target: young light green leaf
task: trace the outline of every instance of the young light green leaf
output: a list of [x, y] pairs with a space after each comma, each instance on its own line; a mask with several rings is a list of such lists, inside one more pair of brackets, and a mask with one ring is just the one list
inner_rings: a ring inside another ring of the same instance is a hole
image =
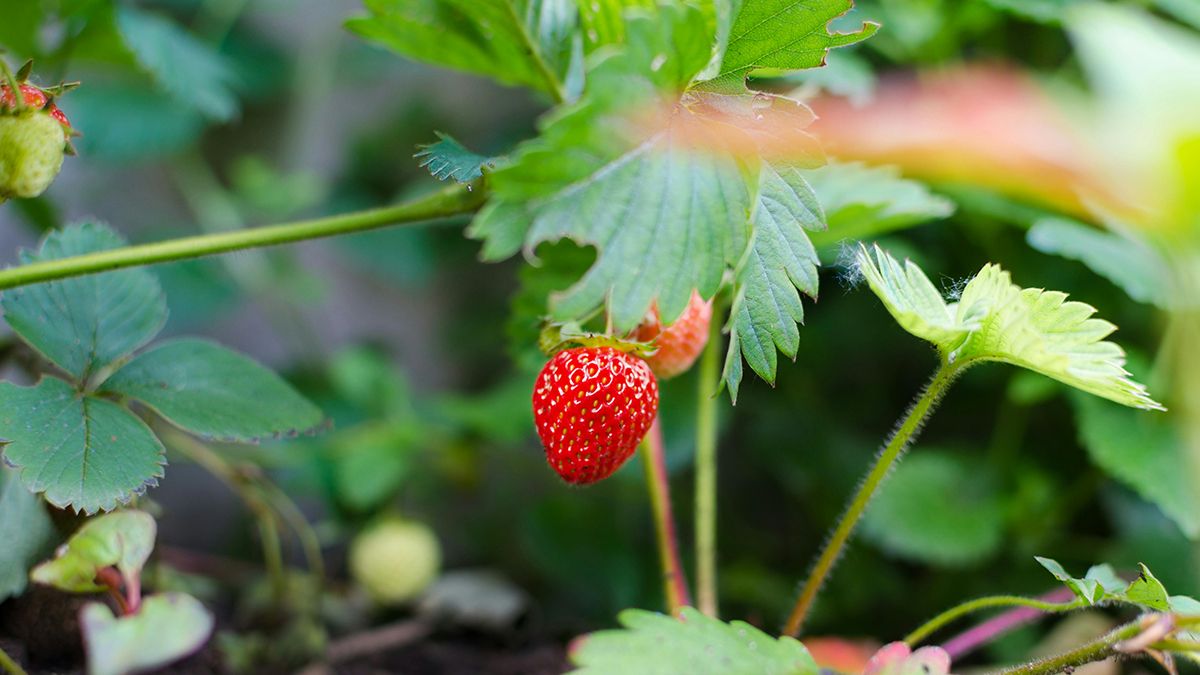
[[[153, 338], [163, 326], [167, 315], [165, 299], [157, 282], [149, 272], [141, 269], [130, 269], [55, 281], [5, 291], [1, 300], [7, 321], [22, 338], [49, 359], [83, 382], [103, 367], [126, 356]], [[125, 241], [106, 225], [88, 222], [74, 225], [48, 235], [37, 252], [21, 251], [21, 262], [25, 264], [106, 250], [125, 245]]]
[[125, 395], [140, 401], [180, 428], [208, 438], [226, 441], [245, 442], [309, 431], [322, 424], [323, 414], [278, 375], [249, 358], [207, 340], [186, 338], [163, 342], [136, 357], [110, 377], [103, 385], [103, 391]]
[[435, 132], [440, 140], [436, 143], [420, 146], [420, 151], [413, 157], [420, 158], [419, 166], [426, 168], [437, 180], [445, 180], [451, 178], [460, 183], [466, 183], [481, 177], [484, 168], [493, 167], [494, 159], [470, 151], [449, 135], [439, 132]]
[[859, 269], [890, 312], [907, 331], [936, 345], [944, 360], [965, 367], [975, 362], [1000, 361], [1030, 369], [1086, 392], [1135, 408], [1163, 410], [1161, 405], [1150, 398], [1144, 386], [1132, 380], [1124, 367], [1124, 353], [1116, 344], [1104, 340], [1116, 327], [1110, 323], [1092, 317], [1096, 309], [1083, 303], [1067, 301], [1064, 293], [1039, 289], [1022, 289], [1011, 282], [1009, 274], [994, 264], [986, 265], [966, 286], [958, 302], [948, 304], [916, 265], [908, 261], [904, 267], [877, 246], [872, 250], [860, 245], [857, 257]]
[[1200, 538], [1200, 490], [1179, 467], [1187, 465], [1185, 446], [1178, 433], [1178, 422], [1167, 417], [1141, 415], [1134, 411], [1092, 397], [1078, 396], [1073, 399], [1081, 444], [1086, 448], [1093, 462], [1115, 479], [1131, 487], [1143, 498], [1157, 506], [1191, 539]]
[[924, 184], [901, 177], [897, 168], [888, 166], [870, 166], [855, 162], [831, 162], [825, 166], [805, 172], [805, 176], [825, 210], [829, 229], [812, 234], [813, 243], [820, 248], [842, 241], [863, 240], [951, 215], [954, 210], [954, 202], [930, 192]]
[[571, 60], [577, 19], [575, 0], [366, 0], [367, 15], [346, 21], [349, 29], [404, 56], [436, 65], [487, 76], [506, 84], [523, 85], [561, 97]]
[[1043, 253], [1053, 254], [1084, 263], [1089, 269], [1122, 288], [1131, 298], [1167, 309], [1170, 302], [1170, 282], [1165, 261], [1142, 241], [1130, 234], [1126, 235], [1103, 231], [1062, 217], [1048, 217], [1037, 220], [1027, 234], [1027, 243]]
[[235, 80], [234, 72], [223, 56], [167, 18], [128, 6], [120, 6], [116, 13], [117, 26], [127, 46], [142, 67], [150, 73], [158, 84], [178, 100], [214, 120], [227, 121], [238, 113], [238, 101], [231, 87]]
[[1145, 564], [1139, 563], [1139, 575], [1124, 592], [1124, 596], [1128, 601], [1159, 611], [1170, 611], [1170, 601], [1169, 596], [1164, 586], [1150, 571]]
[[1052, 559], [1035, 556], [1035, 560], [1051, 573], [1055, 578], [1064, 583], [1075, 595], [1089, 604], [1093, 605], [1103, 600], [1107, 595], [1106, 589], [1097, 579], [1079, 578], [1073, 578], [1065, 570], [1060, 563]]
[[624, 629], [600, 631], [580, 638], [571, 651], [571, 660], [578, 667], [572, 675], [625, 675], [629, 673], [644, 675], [676, 675], [683, 672], [692, 675], [816, 675], [818, 668], [812, 657], [800, 642], [790, 637], [774, 638], [743, 622], [735, 621], [728, 624], [704, 615], [692, 608], [683, 608], [680, 619], [644, 610], [625, 610], [617, 617]]
[[0, 383], [0, 439], [7, 441], [2, 453], [4, 460], [19, 471], [21, 482], [31, 491], [44, 494], [47, 501], [60, 508], [70, 508], [88, 513], [111, 509], [141, 493], [163, 475], [164, 453], [162, 445], [141, 420], [111, 401], [82, 395], [61, 379], [46, 377], [33, 387], [19, 387], [7, 382]]
[[[799, 291], [816, 298], [818, 283], [818, 255], [804, 230], [820, 231], [825, 228], [824, 215], [815, 195], [799, 170], [791, 167], [777, 168], [764, 163], [760, 175], [760, 183], [756, 206], [752, 217], [753, 241], [737, 272], [736, 295], [731, 314], [731, 344], [736, 344], [742, 353], [733, 352], [728, 358], [745, 360], [758, 375], [768, 382], [774, 383], [777, 363], [776, 349], [794, 359], [799, 346], [798, 324], [803, 322], [804, 314]], [[726, 363], [725, 378], [732, 399], [736, 402], [741, 374], [740, 363], [736, 366]]]
[[30, 567], [44, 556], [53, 544], [55, 529], [41, 499], [22, 486], [16, 472], [0, 466], [0, 542], [5, 542], [0, 548], [0, 602], [22, 593], [26, 587]]
[[156, 523], [150, 515], [141, 511], [127, 510], [102, 515], [85, 522], [57, 552], [55, 558], [37, 566], [31, 573], [31, 580], [69, 592], [85, 593], [105, 590], [106, 586], [97, 582], [98, 572], [109, 567], [116, 567], [127, 587], [140, 583], [140, 574], [153, 549], [156, 536]]
[[136, 614], [118, 617], [103, 603], [90, 603], [81, 610], [80, 623], [86, 649], [89, 675], [121, 675], [159, 668], [195, 652], [207, 642], [214, 625], [214, 618], [198, 600], [183, 593], [163, 593], [146, 597]]
[[718, 75], [703, 86], [722, 89], [743, 86], [745, 80], [755, 69], [766, 68], [794, 70], [823, 66], [828, 49], [856, 43], [873, 35], [879, 27], [874, 23], [864, 23], [858, 31], [851, 33], [830, 33], [827, 28], [830, 21], [850, 10], [853, 5], [852, 0], [744, 0], [730, 31]]
[[995, 552], [1003, 541], [1005, 523], [1003, 503], [987, 471], [976, 463], [954, 454], [923, 449], [898, 466], [885, 489], [872, 503], [863, 522], [864, 535], [885, 550], [907, 559], [947, 566], [961, 566], [977, 562]]

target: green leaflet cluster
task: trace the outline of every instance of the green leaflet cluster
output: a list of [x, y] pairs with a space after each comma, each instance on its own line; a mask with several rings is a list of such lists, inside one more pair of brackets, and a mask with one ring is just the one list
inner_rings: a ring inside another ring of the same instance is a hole
[[799, 345], [798, 324], [804, 319], [800, 293], [816, 297], [818, 258], [807, 232], [825, 230], [825, 214], [803, 171], [824, 163], [816, 143], [802, 132], [814, 116], [801, 102], [747, 89], [746, 77], [761, 68], [792, 70], [822, 66], [827, 50], [869, 38], [876, 26], [869, 23], [853, 34], [830, 34], [826, 24], [851, 8], [851, 0], [605, 0], [582, 2], [515, 0], [369, 0], [367, 16], [350, 20], [349, 28], [412, 58], [531, 87], [562, 103], [541, 120], [539, 136], [523, 143], [491, 170], [453, 144], [439, 144], [424, 151], [424, 161], [456, 168], [456, 176], [485, 173], [493, 197], [470, 226], [469, 234], [483, 241], [483, 258], [497, 261], [522, 251], [531, 258], [542, 243], [565, 239], [598, 249], [595, 259], [566, 290], [551, 295], [543, 313], [556, 322], [583, 321], [605, 307], [611, 327], [619, 333], [634, 328], [654, 303], [666, 322], [680, 315], [694, 289], [709, 299], [726, 283], [732, 283], [731, 339], [723, 377], [735, 401], [743, 374], [742, 359], [765, 380], [774, 382], [778, 351], [794, 359]]
[[1139, 564], [1139, 574], [1133, 581], [1127, 582], [1108, 564], [1093, 565], [1082, 577], [1072, 577], [1056, 560], [1040, 557], [1034, 558], [1057, 579], [1063, 583], [1080, 601], [1088, 606], [1110, 603], [1124, 603], [1155, 611], [1171, 611], [1187, 615], [1196, 615], [1200, 608], [1200, 602], [1188, 596], [1170, 595], [1165, 587], [1144, 564]]
[[[43, 494], [52, 505], [88, 513], [110, 509], [133, 498], [163, 476], [164, 447], [144, 421], [129, 410], [129, 404], [135, 401], [182, 429], [207, 438], [243, 443], [307, 431], [322, 423], [322, 413], [274, 373], [250, 359], [205, 340], [186, 338], [169, 340], [137, 353], [159, 333], [167, 317], [166, 299], [153, 276], [145, 270], [131, 269], [64, 280], [7, 291], [0, 300], [8, 323], [23, 340], [62, 371], [64, 377], [46, 376], [30, 388], [0, 382], [0, 438], [4, 438], [3, 458], [30, 491]], [[22, 251], [21, 263], [25, 264], [125, 246], [124, 240], [105, 225], [85, 222], [48, 235], [37, 252]]]

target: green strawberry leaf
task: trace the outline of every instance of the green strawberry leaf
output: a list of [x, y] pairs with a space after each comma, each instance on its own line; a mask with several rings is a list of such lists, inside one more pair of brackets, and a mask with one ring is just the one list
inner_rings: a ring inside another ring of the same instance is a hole
[[137, 356], [104, 382], [103, 391], [131, 397], [145, 404], [169, 421], [181, 428], [207, 438], [235, 442], [246, 442], [310, 431], [324, 422], [321, 411], [297, 392], [278, 375], [249, 358], [207, 340], [187, 338], [163, 342]]
[[[1094, 605], [1104, 602], [1122, 602], [1158, 611], [1169, 611], [1174, 600], [1170, 598], [1165, 588], [1144, 564], [1139, 563], [1139, 576], [1131, 583], [1126, 584], [1109, 565], [1097, 565], [1090, 568], [1084, 578], [1072, 578], [1056, 560], [1034, 556], [1038, 562], [1080, 598], [1090, 605]], [[1186, 601], [1174, 601], [1182, 605]]]
[[732, 399], [736, 402], [741, 376], [741, 360], [743, 356], [752, 369], [766, 381], [774, 383], [777, 363], [776, 348], [790, 358], [795, 358], [799, 345], [798, 324], [803, 321], [804, 313], [799, 291], [815, 298], [817, 294], [819, 260], [805, 230], [824, 230], [824, 215], [815, 194], [798, 169], [788, 167], [780, 170], [765, 163], [761, 170], [757, 204], [751, 219], [754, 235], [753, 242], [737, 273], [736, 293], [731, 313], [730, 347], [726, 359], [724, 378]]
[[149, 73], [161, 87], [179, 101], [214, 121], [229, 121], [240, 111], [238, 101], [232, 89], [235, 79], [234, 71], [224, 57], [166, 17], [127, 6], [121, 6], [116, 11], [117, 27], [126, 45], [143, 69]]
[[460, 183], [467, 183], [481, 177], [484, 168], [491, 168], [494, 164], [494, 159], [470, 151], [449, 135], [435, 132], [440, 140], [436, 143], [420, 146], [420, 151], [413, 156], [420, 159], [419, 166], [426, 168], [437, 180], [445, 180], [451, 178]]
[[1200, 538], [1200, 492], [1187, 473], [1178, 468], [1187, 465], [1186, 447], [1178, 433], [1178, 422], [1167, 417], [1141, 415], [1132, 410], [1091, 397], [1079, 396], [1073, 399], [1081, 444], [1086, 448], [1092, 461], [1115, 479], [1131, 487], [1142, 497], [1157, 506], [1191, 539]]
[[163, 475], [164, 453], [162, 445], [142, 421], [123, 408], [108, 400], [82, 395], [64, 381], [47, 376], [33, 387], [19, 387], [7, 382], [0, 383], [0, 437], [6, 441], [3, 451], [3, 460], [18, 470], [22, 482], [29, 491], [44, 494], [47, 501], [60, 508], [70, 508], [88, 513], [111, 509], [141, 493]]
[[577, 13], [575, 0], [366, 0], [368, 16], [349, 19], [346, 25], [352, 31], [409, 58], [489, 77], [506, 84], [523, 85], [560, 97], [566, 97], [562, 89], [575, 56]]
[[1135, 300], [1168, 309], [1170, 301], [1170, 281], [1166, 264], [1160, 255], [1130, 232], [1117, 233], [1104, 231], [1069, 219], [1058, 217], [1047, 217], [1037, 220], [1027, 234], [1027, 243], [1038, 251], [1080, 261], [1095, 273], [1107, 279], [1122, 289]]
[[196, 599], [183, 593], [163, 593], [146, 597], [135, 614], [116, 618], [106, 604], [88, 603], [80, 613], [80, 625], [86, 648], [89, 675], [120, 675], [159, 668], [199, 650], [211, 635], [215, 623], [211, 613]]
[[1124, 368], [1125, 354], [1116, 344], [1104, 340], [1116, 327], [1110, 323], [1092, 317], [1096, 309], [1083, 303], [1067, 301], [1064, 293], [1039, 289], [1022, 289], [1011, 282], [1009, 274], [994, 264], [986, 265], [966, 286], [959, 301], [948, 304], [918, 266], [909, 261], [904, 267], [876, 245], [872, 250], [860, 244], [857, 256], [858, 268], [889, 311], [908, 332], [934, 343], [946, 363], [958, 363], [962, 368], [976, 362], [995, 361], [1005, 362], [1032, 370], [1086, 392], [1135, 408], [1165, 410], [1161, 405], [1150, 398], [1144, 386], [1132, 380]]
[[97, 576], [104, 568], [115, 567], [127, 586], [139, 583], [141, 572], [153, 549], [157, 532], [155, 520], [144, 511], [126, 510], [103, 515], [86, 521], [56, 553], [55, 558], [36, 566], [30, 576], [33, 581], [69, 592], [87, 593], [105, 590], [107, 586], [97, 582]]
[[0, 602], [22, 593], [26, 587], [30, 567], [48, 552], [54, 541], [55, 529], [41, 499], [21, 485], [16, 472], [0, 466], [0, 542], [5, 542], [0, 548]]
[[1109, 597], [1109, 590], [1101, 582], [1101, 578], [1108, 580], [1116, 574], [1109, 568], [1093, 573], [1093, 571], [1101, 568], [1093, 567], [1084, 578], [1073, 578], [1056, 560], [1035, 556], [1035, 560], [1051, 573], [1055, 578], [1062, 582], [1079, 598], [1091, 605], [1095, 605]]
[[805, 172], [805, 176], [825, 210], [828, 229], [813, 234], [814, 244], [821, 248], [846, 240], [862, 240], [948, 216], [954, 212], [954, 202], [930, 192], [924, 184], [901, 177], [897, 168], [886, 166], [870, 166], [855, 162], [832, 162], [825, 166]]
[[[128, 269], [56, 281], [4, 291], [1, 301], [7, 322], [24, 340], [49, 359], [83, 383], [99, 370], [125, 357], [154, 337], [165, 323], [167, 312], [164, 296], [157, 282], [149, 272], [141, 269]], [[82, 223], [48, 234], [36, 253], [21, 251], [21, 264], [26, 264], [116, 248], [127, 242], [104, 224]]]
[[624, 629], [600, 631], [580, 638], [571, 649], [570, 658], [577, 668], [572, 675], [624, 675], [630, 673], [645, 675], [676, 675], [683, 672], [692, 675], [817, 675], [818, 667], [802, 643], [790, 637], [775, 638], [742, 621], [726, 623], [704, 615], [692, 608], [683, 608], [679, 618], [642, 610], [625, 610], [617, 617]]
[[729, 32], [718, 74], [712, 80], [700, 86], [711, 89], [732, 89], [744, 87], [745, 79], [758, 69], [798, 70], [823, 66], [829, 49], [852, 44], [867, 39], [877, 31], [878, 24], [865, 22], [858, 31], [851, 33], [830, 33], [827, 27], [829, 22], [853, 8], [853, 0], [744, 0]]
[[903, 558], [945, 566], [962, 566], [977, 562], [996, 552], [1003, 541], [1005, 518], [1003, 501], [988, 473], [979, 463], [958, 455], [926, 449], [914, 454], [897, 468], [888, 481], [887, 487], [870, 506], [863, 523], [864, 535], [883, 549]]
[[1164, 586], [1151, 572], [1146, 565], [1139, 563], [1139, 575], [1124, 592], [1124, 597], [1130, 602], [1159, 611], [1170, 611], [1170, 598]]

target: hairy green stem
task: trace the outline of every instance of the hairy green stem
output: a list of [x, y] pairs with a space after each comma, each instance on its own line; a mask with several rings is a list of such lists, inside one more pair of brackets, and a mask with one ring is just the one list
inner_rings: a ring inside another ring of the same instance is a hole
[[1138, 634], [1142, 628], [1140, 621], [1136, 620], [1120, 627], [1099, 638], [1067, 652], [1010, 668], [995, 671], [992, 675], [1049, 675], [1071, 670], [1085, 664], [1104, 660], [1115, 655], [1115, 645]]
[[0, 290], [36, 283], [130, 267], [189, 259], [246, 249], [277, 245], [364, 231], [402, 223], [412, 223], [473, 212], [480, 207], [487, 197], [480, 184], [454, 185], [430, 195], [396, 205], [335, 216], [249, 229], [215, 233], [186, 237], [160, 242], [130, 246], [59, 259], [43, 261], [0, 270]]
[[663, 578], [665, 600], [671, 614], [676, 617], [680, 609], [691, 604], [686, 578], [680, 558], [677, 532], [672, 512], [668, 477], [666, 469], [664, 445], [660, 423], [656, 418], [643, 442], [641, 452], [644, 463], [647, 487], [651, 503], [656, 529], [656, 537]]
[[1048, 613], [1057, 613], [1069, 611], [1085, 606], [1085, 602], [1080, 599], [1061, 603], [1044, 601], [1039, 599], [1008, 595], [999, 595], [978, 598], [953, 607], [934, 617], [910, 633], [903, 641], [913, 647], [938, 630], [959, 618], [981, 610], [1003, 607], [1028, 607]]
[[715, 306], [709, 336], [699, 366], [696, 418], [695, 491], [695, 541], [698, 609], [706, 615], [715, 617], [718, 613], [716, 532], [717, 426], [717, 402], [720, 372], [720, 314]]
[[944, 361], [925, 389], [918, 397], [876, 460], [824, 547], [812, 569], [784, 629], [786, 635], [797, 636], [820, 590], [840, 556], [869, 503], [895, 464], [920, 431], [924, 423], [953, 381], [965, 366], [961, 364], [951, 364]]
[[27, 675], [25, 670], [0, 647], [0, 670], [9, 675]]

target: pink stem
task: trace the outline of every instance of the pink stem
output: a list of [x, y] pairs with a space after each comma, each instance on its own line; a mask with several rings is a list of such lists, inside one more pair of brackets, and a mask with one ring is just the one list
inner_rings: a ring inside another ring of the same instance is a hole
[[[1045, 614], [1041, 610], [1029, 607], [1020, 607], [1000, 614], [950, 639], [941, 646], [955, 662], [962, 656], [988, 643], [1006, 633], [1020, 626], [1038, 619]], [[1070, 589], [1062, 588], [1040, 596], [1039, 600], [1058, 603], [1070, 601], [1074, 596]]]

